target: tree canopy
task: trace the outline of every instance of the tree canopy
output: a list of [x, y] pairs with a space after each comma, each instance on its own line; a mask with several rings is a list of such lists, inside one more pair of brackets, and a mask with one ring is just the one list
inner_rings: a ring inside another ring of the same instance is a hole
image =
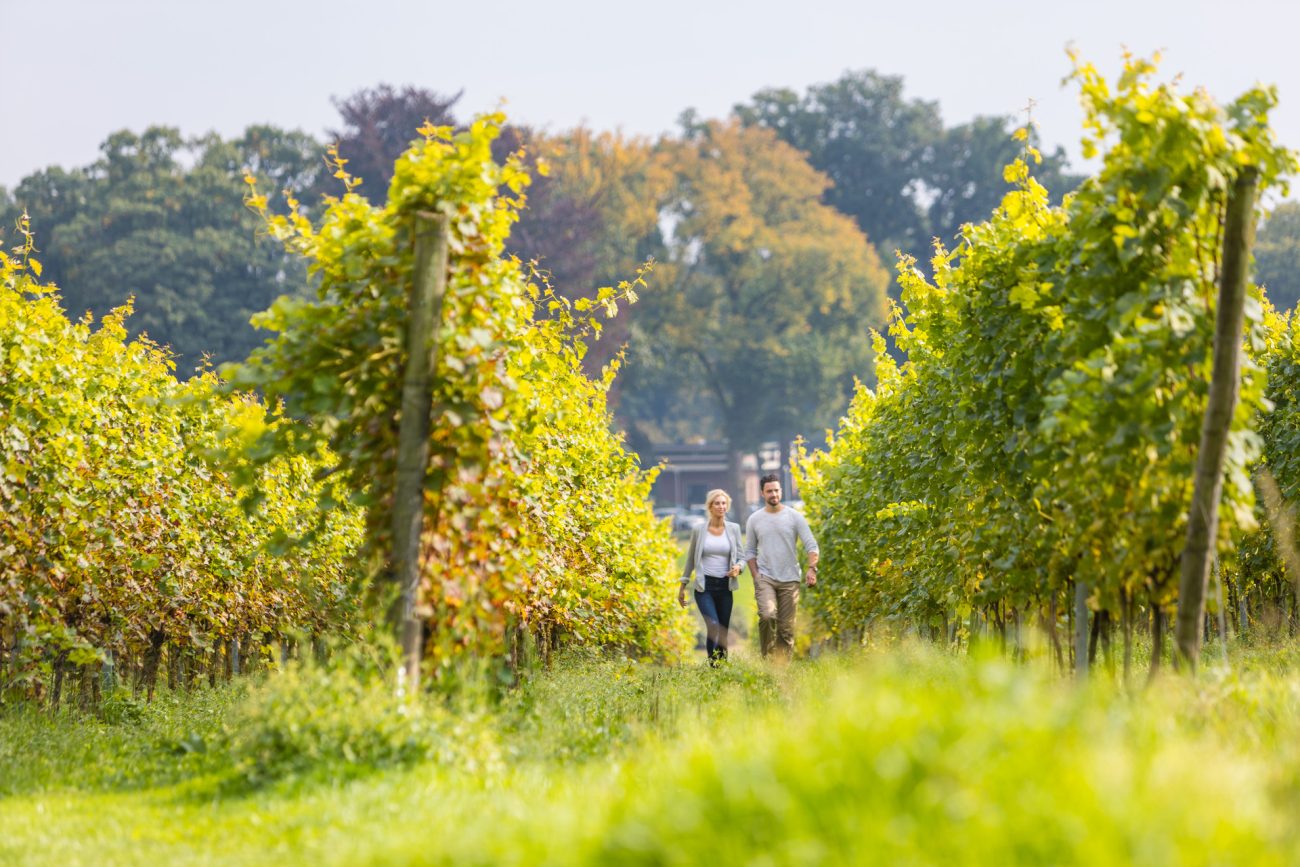
[[241, 358], [261, 341], [247, 321], [281, 294], [304, 291], [305, 269], [259, 232], [259, 220], [245, 208], [243, 176], [248, 171], [274, 189], [301, 189], [315, 181], [321, 148], [309, 135], [257, 125], [229, 142], [214, 135], [186, 140], [173, 128], [152, 127], [140, 134], [122, 131], [109, 136], [97, 161], [83, 169], [48, 168], [21, 181], [0, 218], [12, 226], [25, 209], [40, 243], [45, 279], [56, 285], [73, 317], [89, 311], [99, 318], [134, 297], [135, 315], [126, 322], [133, 336], [144, 332], [178, 356], [182, 369], [193, 369], [206, 353], [218, 362]]
[[[1016, 153], [1008, 118], [982, 118], [948, 129], [935, 103], [904, 97], [902, 79], [867, 71], [805, 91], [766, 90], [736, 109], [736, 120], [700, 120], [689, 114], [682, 132], [656, 141], [581, 129], [555, 134], [507, 126], [492, 146], [497, 161], [522, 148], [535, 182], [505, 251], [538, 264], [561, 295], [573, 300], [632, 275], [644, 261], [655, 259], [644, 303], [603, 322], [607, 339], [592, 345], [583, 367], [594, 375], [627, 343], [631, 363], [609, 392], [609, 403], [636, 443], [699, 436], [768, 440], [793, 431], [813, 432], [834, 422], [855, 375], [867, 375], [865, 329], [884, 315], [874, 283], [885, 280], [874, 250], [914, 249], [988, 214], [1006, 190], [1000, 168]], [[23, 210], [30, 211], [49, 278], [61, 287], [69, 309], [101, 315], [134, 294], [136, 314], [127, 325], [172, 348], [185, 370], [209, 353], [217, 363], [242, 358], [259, 340], [247, 319], [282, 294], [305, 296], [311, 292], [303, 262], [268, 242], [242, 202], [244, 172], [252, 173], [263, 190], [293, 190], [308, 216], [345, 191], [333, 171], [324, 171], [325, 144], [301, 133], [256, 126], [237, 139], [187, 139], [167, 128], [113, 134], [98, 161], [83, 169], [47, 168], [0, 197], [0, 214], [10, 225]], [[356, 191], [378, 206], [387, 198], [395, 163], [426, 121], [456, 129], [457, 92], [379, 85], [337, 101], [341, 123], [329, 133]], [[722, 416], [713, 402], [697, 399], [707, 380], [695, 340], [728, 347], [726, 359], [710, 359], [716, 381], [758, 377], [776, 413]], [[747, 341], [713, 332], [684, 313], [712, 292], [747, 299]], [[1059, 156], [1048, 156], [1039, 175], [1054, 189], [1064, 189]], [[761, 358], [744, 350], [767, 346]]]
[[1258, 236], [1255, 251], [1255, 279], [1267, 292], [1270, 302], [1282, 310], [1292, 310], [1300, 299], [1300, 203], [1289, 201], [1279, 205], [1265, 222]]
[[[452, 110], [462, 94], [445, 96], [429, 89], [410, 86], [399, 88], [381, 83], [374, 88], [362, 89], [344, 98], [333, 100], [343, 126], [328, 131], [327, 138], [335, 144], [348, 174], [361, 181], [357, 191], [373, 201], [382, 203], [393, 175], [395, 161], [414, 142], [420, 139], [418, 131], [425, 123], [441, 126], [456, 126]], [[315, 192], [328, 195], [339, 193], [336, 183], [323, 183]]]
[[[667, 226], [666, 255], [633, 325], [632, 354], [624, 411], [633, 418], [653, 414], [710, 419], [735, 449], [752, 450], [764, 439], [830, 425], [848, 401], [854, 374], [865, 368], [870, 350], [868, 327], [883, 320], [887, 276], [874, 249], [852, 221], [820, 201], [829, 181], [768, 129], [747, 128], [735, 121], [710, 121], [684, 138], [661, 141], [657, 155], [660, 223]], [[674, 397], [672, 406], [648, 406], [632, 395], [634, 390], [655, 393], [666, 387]]]
[[[1005, 117], [982, 117], [948, 129], [943, 123], [937, 102], [905, 98], [903, 78], [866, 70], [848, 72], [833, 82], [814, 85], [801, 95], [788, 88], [764, 89], [734, 109], [745, 124], [769, 127], [783, 140], [807, 154], [808, 161], [831, 179], [824, 202], [852, 217], [876, 247], [891, 254], [896, 249], [915, 255], [921, 255], [935, 236], [950, 245], [963, 223], [985, 220], [1006, 192], [1001, 169], [1016, 157], [1019, 147], [1012, 141], [1013, 119]], [[1077, 179], [1064, 177], [1065, 156], [1060, 149], [1045, 157], [1038, 175], [1051, 190], [1069, 189]]]

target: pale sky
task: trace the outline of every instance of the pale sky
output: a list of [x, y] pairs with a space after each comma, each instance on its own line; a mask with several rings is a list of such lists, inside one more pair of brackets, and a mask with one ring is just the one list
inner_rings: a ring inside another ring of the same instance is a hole
[[1044, 141], [1076, 153], [1080, 115], [1074, 90], [1060, 85], [1070, 68], [1064, 49], [1071, 42], [1110, 77], [1118, 73], [1122, 46], [1141, 54], [1164, 50], [1162, 69], [1227, 101], [1258, 80], [1279, 85], [1282, 102], [1274, 120], [1284, 142], [1300, 148], [1300, 63], [1295, 60], [1300, 4], [1281, 0], [1024, 2], [939, 0], [908, 2], [664, 0], [634, 4], [609, 0], [406, 2], [395, 0], [292, 2], [285, 0], [0, 0], [0, 185], [10, 186], [44, 165], [82, 166], [95, 159], [99, 145], [113, 130], [167, 123], [192, 136], [212, 130], [228, 137], [259, 121], [322, 135], [338, 118], [330, 100], [382, 82], [464, 92], [458, 116], [493, 108], [504, 98], [510, 118], [555, 131], [578, 125], [648, 134], [670, 131], [683, 108], [718, 117], [763, 86], [800, 89], [862, 67], [905, 77], [907, 96], [938, 101], [948, 124], [985, 114], [1017, 114], [1031, 98]]

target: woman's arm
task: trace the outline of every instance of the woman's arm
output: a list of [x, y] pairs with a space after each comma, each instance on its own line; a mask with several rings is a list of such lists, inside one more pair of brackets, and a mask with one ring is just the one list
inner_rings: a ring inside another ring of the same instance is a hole
[[683, 576], [679, 585], [678, 602], [683, 607], [687, 606], [687, 589], [691, 576], [695, 569], [695, 557], [699, 536], [699, 528], [695, 528], [691, 532], [690, 542], [688, 547]]
[[684, 572], [681, 579], [682, 584], [687, 584], [691, 576], [695, 569], [696, 551], [700, 535], [700, 527], [692, 529], [684, 567]]
[[740, 528], [738, 524], [733, 522], [728, 527], [728, 534], [731, 545], [731, 568], [727, 577], [738, 577], [742, 570], [745, 563], [745, 553], [741, 539]]

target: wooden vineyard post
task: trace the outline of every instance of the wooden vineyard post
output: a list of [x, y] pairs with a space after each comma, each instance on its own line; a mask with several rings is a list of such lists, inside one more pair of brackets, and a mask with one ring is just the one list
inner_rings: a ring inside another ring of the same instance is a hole
[[407, 334], [408, 360], [403, 382], [393, 514], [392, 578], [398, 586], [398, 596], [389, 609], [387, 619], [389, 628], [400, 643], [402, 658], [399, 677], [411, 695], [417, 691], [422, 654], [420, 621], [416, 613], [419, 584], [419, 553], [424, 510], [423, 505], [424, 485], [428, 467], [431, 403], [431, 377], [436, 369], [439, 326], [447, 282], [448, 260], [448, 223], [445, 215], [419, 212], [415, 230], [415, 271], [410, 293]]
[[1193, 497], [1188, 520], [1186, 543], [1182, 553], [1176, 631], [1177, 655], [1194, 670], [1199, 656], [1209, 574], [1217, 535], [1218, 509], [1223, 483], [1223, 464], [1229, 430], [1239, 390], [1245, 291], [1248, 267], [1255, 227], [1254, 206], [1258, 172], [1246, 167], [1237, 178], [1229, 194], [1225, 226], [1211, 378], [1195, 472]]
[[1074, 619], [1075, 668], [1077, 679], [1082, 680], [1087, 679], [1089, 668], [1089, 608], [1087, 603], [1090, 592], [1090, 586], [1085, 582], [1076, 579], [1074, 589]]

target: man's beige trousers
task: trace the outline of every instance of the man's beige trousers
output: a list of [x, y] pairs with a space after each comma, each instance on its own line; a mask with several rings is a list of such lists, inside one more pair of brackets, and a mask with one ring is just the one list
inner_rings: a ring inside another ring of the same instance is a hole
[[795, 619], [800, 593], [801, 582], [780, 582], [761, 575], [754, 581], [759, 621], [760, 644], [762, 655], [767, 658], [776, 648], [788, 660], [793, 656], [795, 641]]

